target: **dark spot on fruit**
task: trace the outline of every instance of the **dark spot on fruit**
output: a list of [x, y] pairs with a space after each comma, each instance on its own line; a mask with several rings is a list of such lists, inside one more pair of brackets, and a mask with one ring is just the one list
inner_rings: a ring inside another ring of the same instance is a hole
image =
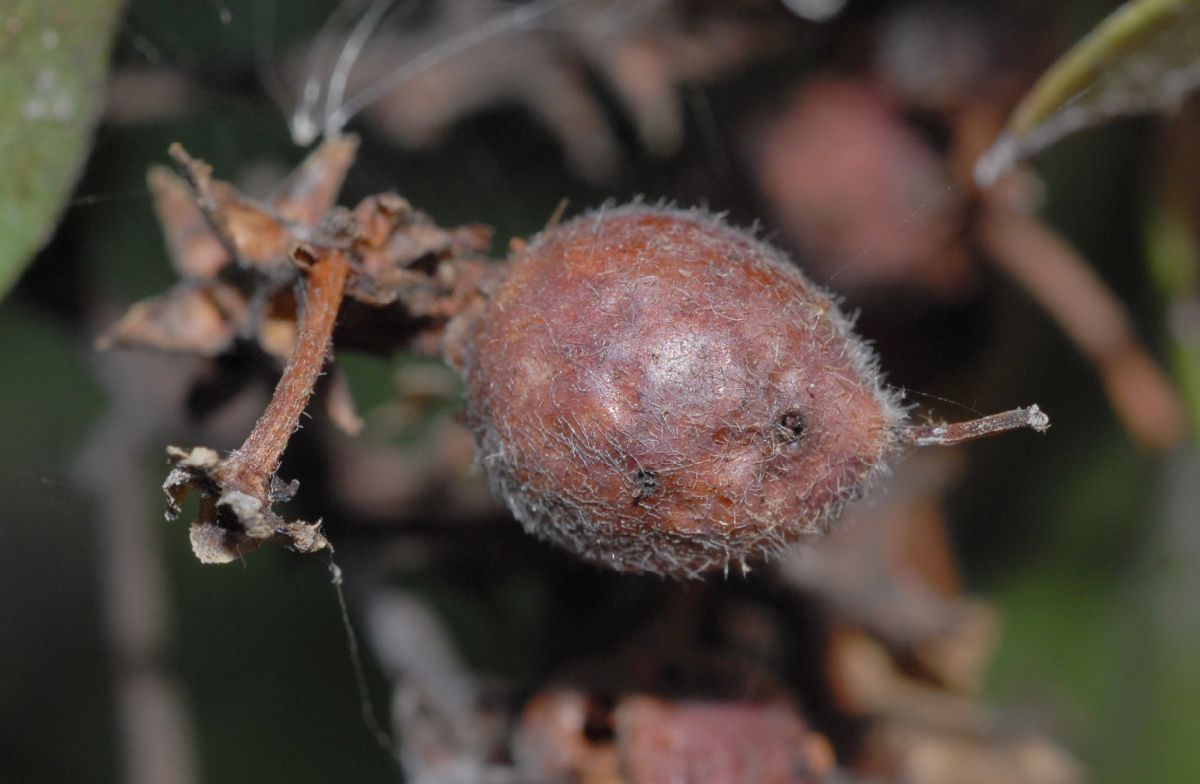
[[788, 443], [798, 442], [804, 435], [806, 428], [806, 422], [803, 413], [795, 408], [786, 412], [779, 417], [777, 432], [783, 442]]
[[633, 501], [634, 505], [639, 505], [645, 500], [654, 495], [660, 487], [660, 483], [655, 472], [644, 468], [638, 468], [635, 473], [635, 477], [636, 489]]

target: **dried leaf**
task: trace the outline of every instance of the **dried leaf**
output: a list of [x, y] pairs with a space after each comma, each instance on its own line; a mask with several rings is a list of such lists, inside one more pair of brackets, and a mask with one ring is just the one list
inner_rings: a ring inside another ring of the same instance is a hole
[[191, 158], [178, 143], [170, 147], [170, 153], [196, 193], [199, 207], [207, 217], [220, 240], [235, 254], [239, 262], [266, 270], [285, 268], [289, 267], [288, 254], [296, 238], [269, 208], [244, 198], [232, 184], [212, 178], [212, 168], [202, 161]]
[[197, 204], [195, 195], [186, 181], [165, 167], [155, 166], [147, 174], [147, 184], [153, 196], [155, 211], [162, 229], [172, 263], [178, 273], [185, 278], [208, 280], [214, 278], [222, 267], [232, 261], [229, 252], [214, 232]]
[[280, 188], [273, 201], [276, 210], [283, 221], [308, 226], [315, 226], [334, 207], [346, 175], [356, 156], [359, 140], [354, 136], [344, 136], [327, 140], [314, 150]]
[[329, 542], [320, 531], [321, 523], [310, 524], [303, 521], [286, 521], [270, 509], [273, 503], [287, 500], [296, 492], [298, 482], [284, 483], [274, 478], [266, 497], [257, 497], [241, 490], [222, 476], [222, 469], [226, 464], [214, 450], [204, 447], [188, 450], [168, 446], [168, 457], [174, 467], [162, 486], [168, 500], [167, 519], [173, 521], [180, 513], [183, 500], [193, 491], [199, 494], [199, 511], [191, 526], [190, 538], [195, 556], [204, 564], [221, 564], [236, 560], [258, 547], [263, 541], [275, 538], [299, 553], [312, 553], [329, 548]]
[[239, 291], [230, 286], [218, 282], [197, 284], [185, 281], [164, 294], [134, 304], [122, 318], [99, 338], [96, 346], [103, 351], [115, 345], [149, 348], [170, 352], [214, 356], [224, 353], [233, 342], [241, 325], [248, 319], [248, 305]]

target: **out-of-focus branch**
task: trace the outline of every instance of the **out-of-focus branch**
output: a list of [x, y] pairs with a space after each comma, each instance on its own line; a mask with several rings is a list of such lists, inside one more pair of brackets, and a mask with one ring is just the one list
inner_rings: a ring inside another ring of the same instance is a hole
[[461, 781], [507, 783], [515, 781], [510, 767], [495, 762], [504, 740], [508, 717], [487, 709], [483, 688], [462, 659], [445, 626], [424, 601], [399, 591], [376, 586], [367, 605], [365, 618], [373, 650], [393, 684], [393, 716], [400, 760], [414, 781], [435, 783]]
[[90, 437], [77, 464], [81, 482], [96, 495], [102, 600], [111, 650], [113, 677], [123, 751], [124, 780], [130, 784], [190, 783], [199, 781], [193, 728], [183, 692], [170, 667], [171, 630], [168, 590], [157, 541], [148, 524], [155, 518], [144, 491], [148, 480], [145, 464], [148, 444], [158, 442], [181, 406], [190, 373], [180, 372], [179, 364], [192, 364], [191, 360], [122, 352], [104, 355], [96, 361], [96, 373], [110, 396], [108, 413]]
[[1185, 409], [1170, 381], [1136, 338], [1125, 310], [1096, 274], [1068, 243], [1032, 216], [1012, 210], [997, 209], [986, 212], [980, 224], [980, 238], [995, 263], [1025, 288], [1045, 309], [1098, 368], [1114, 411], [1135, 439], [1149, 448], [1164, 450], [1179, 444], [1186, 434]]

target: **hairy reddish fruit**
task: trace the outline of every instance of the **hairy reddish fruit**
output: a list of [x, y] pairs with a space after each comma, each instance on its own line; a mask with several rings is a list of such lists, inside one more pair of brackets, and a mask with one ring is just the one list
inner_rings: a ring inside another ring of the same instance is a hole
[[705, 212], [635, 205], [590, 213], [549, 230], [515, 253], [509, 275], [488, 306], [467, 353], [468, 414], [492, 488], [529, 532], [617, 570], [691, 576], [733, 565], [742, 569], [806, 534], [819, 533], [882, 467], [903, 416], [895, 394], [882, 384], [872, 354], [857, 338], [830, 296], [809, 282], [779, 250]]

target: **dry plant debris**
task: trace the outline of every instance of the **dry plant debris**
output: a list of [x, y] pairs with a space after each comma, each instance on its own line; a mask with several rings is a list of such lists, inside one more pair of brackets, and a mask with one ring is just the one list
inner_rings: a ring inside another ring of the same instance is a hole
[[248, 201], [230, 184], [213, 179], [209, 167], [191, 158], [177, 145], [171, 151], [187, 182], [159, 169], [151, 173], [151, 183], [174, 262], [184, 281], [166, 295], [134, 306], [100, 341], [101, 346], [120, 344], [212, 355], [228, 351], [235, 338], [251, 342], [267, 354], [288, 360], [274, 397], [245, 443], [224, 459], [208, 447], [169, 450], [174, 468], [163, 487], [169, 498], [168, 517], [175, 517], [186, 494], [198, 490], [202, 504], [191, 534], [196, 555], [204, 562], [218, 563], [236, 559], [265, 539], [276, 538], [303, 553], [328, 547], [316, 524], [283, 521], [270, 507], [293, 496], [298, 485], [281, 481], [274, 473], [327, 361], [334, 326], [344, 297], [378, 308], [398, 306], [419, 323], [416, 332], [397, 335], [400, 345], [423, 347], [452, 361], [461, 354], [461, 331], [454, 328], [454, 318], [477, 307], [488, 274], [481, 255], [490, 244], [490, 232], [477, 225], [444, 231], [396, 195], [384, 194], [366, 199], [351, 211], [333, 205], [356, 146], [354, 138], [323, 143], [300, 167], [269, 204]]

